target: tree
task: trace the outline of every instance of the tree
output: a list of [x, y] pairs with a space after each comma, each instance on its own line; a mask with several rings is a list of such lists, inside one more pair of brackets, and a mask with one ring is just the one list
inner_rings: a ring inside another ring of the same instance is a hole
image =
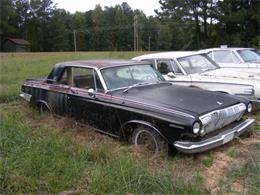
[[17, 14], [15, 8], [15, 1], [13, 0], [1, 0], [0, 7], [1, 12], [0, 29], [1, 29], [4, 36], [9, 37], [7, 36], [17, 35], [18, 31], [18, 26], [16, 22]]

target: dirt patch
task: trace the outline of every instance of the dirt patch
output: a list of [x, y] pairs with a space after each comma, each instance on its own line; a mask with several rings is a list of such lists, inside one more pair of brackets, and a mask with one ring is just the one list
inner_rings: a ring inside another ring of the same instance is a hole
[[[253, 158], [254, 152], [252, 149], [255, 144], [260, 144], [260, 139], [259, 132], [255, 132], [252, 136], [242, 139], [235, 140], [227, 145], [220, 148], [218, 148], [211, 152], [212, 157], [213, 159], [213, 163], [210, 167], [206, 167], [201, 169], [201, 173], [204, 179], [204, 183], [207, 188], [213, 194], [218, 194], [225, 191], [226, 186], [230, 186], [231, 192], [242, 194], [247, 194], [248, 190], [245, 185], [243, 181], [236, 181], [232, 183], [228, 182], [227, 173], [234, 167], [242, 167], [248, 160]], [[233, 149], [239, 153], [233, 156], [232, 154], [228, 154], [229, 149]], [[199, 157], [200, 161], [202, 161], [209, 156], [205, 154]], [[221, 184], [222, 181], [225, 184]]]
[[[219, 190], [218, 187], [219, 181], [222, 180], [225, 175], [225, 173], [228, 168], [234, 161], [234, 159], [228, 156], [222, 152], [216, 152], [213, 156], [214, 161], [211, 167], [207, 167], [202, 173], [202, 174], [204, 178], [205, 185], [206, 185], [208, 189], [211, 189], [211, 192], [215, 192]], [[204, 157], [202, 157], [202, 161]]]

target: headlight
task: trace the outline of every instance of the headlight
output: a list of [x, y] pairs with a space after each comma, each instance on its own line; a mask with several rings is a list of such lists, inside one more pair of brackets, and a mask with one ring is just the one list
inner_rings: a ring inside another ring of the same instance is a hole
[[204, 128], [202, 128], [200, 132], [201, 137], [202, 136], [206, 134], [204, 133], [206, 133]]
[[198, 134], [201, 128], [201, 124], [199, 122], [195, 122], [193, 125], [193, 132], [194, 134]]
[[252, 112], [253, 107], [252, 104], [253, 103], [249, 103], [247, 107], [247, 110], [249, 113]]

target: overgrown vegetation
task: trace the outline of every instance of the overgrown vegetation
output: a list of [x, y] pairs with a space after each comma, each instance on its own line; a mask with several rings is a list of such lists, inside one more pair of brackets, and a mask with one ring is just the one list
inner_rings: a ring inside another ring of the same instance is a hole
[[[171, 173], [166, 170], [162, 172], [150, 170], [145, 166], [136, 162], [122, 152], [118, 152], [116, 156], [112, 151], [111, 153], [112, 148], [107, 144], [103, 147], [98, 145], [94, 148], [89, 148], [83, 145], [77, 144], [70, 139], [66, 134], [62, 135], [53, 129], [52, 123], [35, 127], [35, 121], [29, 121], [20, 110], [27, 109], [15, 104], [7, 104], [1, 108], [1, 120], [0, 127], [1, 131], [0, 144], [1, 157], [0, 172], [0, 193], [28, 193], [32, 192], [55, 193], [64, 191], [87, 192], [96, 194], [111, 193], [148, 193], [183, 194], [195, 194], [205, 192], [205, 188], [196, 185], [196, 178], [193, 183], [186, 183], [177, 177], [173, 177]], [[26, 112], [34, 114], [40, 114], [32, 108]], [[47, 118], [50, 116], [44, 115], [40, 115], [34, 119]]]
[[72, 119], [52, 117], [47, 114], [41, 114], [22, 100], [18, 100], [19, 90], [24, 78], [45, 77], [49, 72], [54, 63], [68, 60], [98, 58], [129, 58], [138, 54], [130, 52], [125, 53], [107, 52], [90, 52], [88, 53], [56, 53], [12, 54], [1, 55], [0, 76], [0, 194], [27, 193], [55, 193], [62, 192], [66, 193], [101, 194], [105, 193], [122, 194], [129, 193], [140, 194], [144, 193], [185, 194], [231, 193], [257, 193], [259, 189], [259, 163], [260, 117], [259, 113], [252, 115], [257, 121], [250, 136], [235, 140], [223, 147], [197, 155], [188, 155], [180, 154], [172, 157], [154, 156], [148, 156], [132, 146], [124, 142], [120, 142], [107, 136], [102, 135], [89, 128], [78, 126]]

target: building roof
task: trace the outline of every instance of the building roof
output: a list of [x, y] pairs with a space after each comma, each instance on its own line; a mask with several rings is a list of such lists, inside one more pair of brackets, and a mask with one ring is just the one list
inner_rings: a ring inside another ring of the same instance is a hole
[[183, 57], [194, 55], [199, 53], [198, 52], [186, 51], [173, 51], [171, 52], [167, 52], [153, 53], [140, 56], [133, 58], [133, 60], [151, 59], [170, 58], [168, 59]]
[[5, 40], [9, 40], [14, 43], [20, 45], [29, 45], [31, 44], [27, 41], [23, 39], [13, 38], [8, 38]]
[[107, 67], [119, 66], [126, 65], [135, 65], [142, 64], [146, 64], [148, 63], [138, 61], [130, 60], [118, 60], [120, 59], [114, 60], [107, 60], [101, 59], [103, 60], [83, 60], [75, 61], [61, 62], [55, 65], [56, 66], [62, 66], [60, 67], [69, 66], [77, 66], [94, 67], [100, 69]]

